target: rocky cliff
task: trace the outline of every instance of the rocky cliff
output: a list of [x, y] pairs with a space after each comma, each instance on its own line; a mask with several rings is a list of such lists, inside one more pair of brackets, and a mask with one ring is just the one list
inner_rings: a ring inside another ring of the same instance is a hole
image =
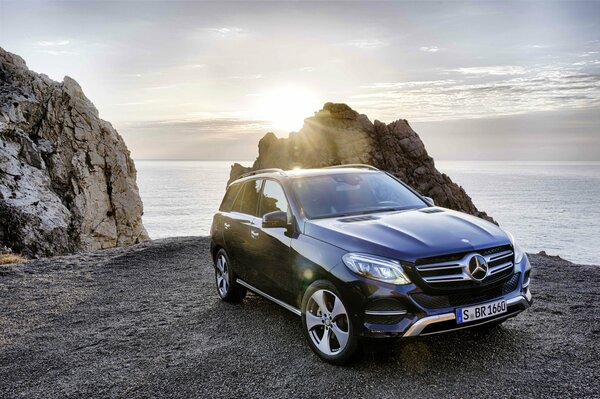
[[422, 141], [406, 120], [401, 119], [386, 125], [379, 121], [371, 122], [366, 115], [359, 114], [345, 104], [326, 103], [323, 108], [312, 117], [305, 119], [303, 128], [298, 132], [289, 134], [289, 138], [278, 138], [272, 133], [268, 133], [258, 142], [259, 155], [252, 167], [245, 167], [236, 163], [231, 168], [230, 181], [248, 171], [266, 168], [290, 169], [294, 167], [313, 168], [333, 165], [357, 163], [369, 164], [393, 174], [426, 196], [432, 197], [437, 205], [461, 211], [491, 220], [485, 213], [478, 210], [463, 188], [454, 183], [448, 176], [439, 172], [435, 167], [433, 159], [429, 156]]
[[109, 123], [100, 119], [94, 105], [86, 98], [77, 82], [66, 76], [62, 84], [29, 70], [23, 59], [0, 48], [0, 244], [30, 256], [45, 256], [134, 244], [149, 238], [141, 221], [143, 208], [136, 183], [136, 169], [123, 139]]

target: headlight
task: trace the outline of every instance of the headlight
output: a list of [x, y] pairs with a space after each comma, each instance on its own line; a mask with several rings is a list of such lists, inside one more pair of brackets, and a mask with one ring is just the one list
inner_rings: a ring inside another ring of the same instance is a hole
[[390, 259], [382, 258], [371, 255], [356, 253], [347, 253], [342, 258], [344, 263], [349, 269], [358, 274], [365, 277], [393, 284], [403, 285], [404, 284], [410, 284], [410, 280], [406, 275], [399, 262]]
[[509, 232], [507, 232], [508, 235], [510, 239], [514, 249], [515, 260], [515, 264], [519, 263], [523, 260], [524, 252], [520, 246], [516, 243], [513, 235]]

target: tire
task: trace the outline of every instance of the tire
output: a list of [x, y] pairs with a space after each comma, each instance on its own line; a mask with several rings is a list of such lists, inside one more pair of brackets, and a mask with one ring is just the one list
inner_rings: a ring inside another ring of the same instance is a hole
[[354, 336], [352, 321], [340, 295], [334, 285], [327, 281], [317, 281], [307, 288], [302, 303], [302, 320], [303, 332], [311, 349], [323, 360], [334, 365], [343, 365], [350, 361], [355, 354], [359, 345], [358, 338]]
[[215, 257], [214, 263], [215, 271], [215, 279], [218, 296], [225, 302], [239, 302], [243, 300], [247, 292], [246, 288], [237, 283], [237, 278], [234, 272], [231, 270], [229, 257], [224, 249], [220, 249]]

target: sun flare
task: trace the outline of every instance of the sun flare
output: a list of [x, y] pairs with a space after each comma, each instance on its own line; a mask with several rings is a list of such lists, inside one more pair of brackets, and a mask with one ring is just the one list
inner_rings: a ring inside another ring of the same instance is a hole
[[304, 119], [313, 115], [315, 111], [319, 110], [321, 105], [315, 94], [304, 88], [295, 86], [288, 86], [279, 88], [268, 92], [257, 98], [258, 112], [261, 118], [271, 123], [273, 130], [279, 133], [288, 133], [292, 131], [297, 131], [302, 127]]

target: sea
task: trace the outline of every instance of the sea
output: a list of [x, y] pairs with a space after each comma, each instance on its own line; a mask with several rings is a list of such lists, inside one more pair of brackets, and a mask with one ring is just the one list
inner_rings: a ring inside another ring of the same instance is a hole
[[[527, 252], [536, 253], [543, 250], [552, 255], [557, 255], [576, 263], [600, 265], [600, 162], [519, 162], [437, 161], [436, 167], [465, 189], [479, 209], [485, 211], [497, 221], [501, 227], [511, 232]], [[235, 161], [161, 161], [137, 160], [138, 184], [144, 207], [143, 220], [150, 237], [154, 239], [179, 236], [208, 235], [212, 218], [221, 201], [229, 175], [230, 167]], [[247, 166], [252, 162], [241, 162]]]

